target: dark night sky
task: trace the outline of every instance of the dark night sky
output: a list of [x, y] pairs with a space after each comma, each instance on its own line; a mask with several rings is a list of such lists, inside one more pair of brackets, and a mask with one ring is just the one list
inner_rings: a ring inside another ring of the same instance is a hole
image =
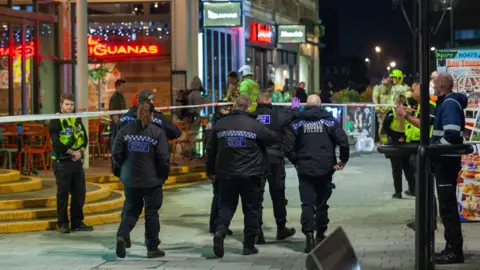
[[[340, 55], [345, 56], [349, 56], [374, 57], [374, 48], [377, 44], [382, 47], [384, 53], [387, 58], [391, 57], [400, 62], [407, 52], [411, 51], [412, 43], [411, 34], [400, 10], [392, 8], [392, 0], [320, 0], [320, 8], [330, 7], [338, 9], [339, 23], [339, 37]], [[410, 13], [409, 6], [406, 10]]]

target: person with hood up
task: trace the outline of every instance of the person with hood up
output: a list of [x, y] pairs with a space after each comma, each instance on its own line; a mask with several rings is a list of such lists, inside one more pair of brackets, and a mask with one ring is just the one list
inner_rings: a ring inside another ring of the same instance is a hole
[[[445, 228], [445, 234], [446, 246], [444, 250], [435, 256], [435, 260], [436, 264], [448, 264], [463, 263], [464, 261], [462, 232], [456, 196], [457, 178], [461, 169], [461, 156], [441, 156], [432, 159], [433, 167], [433, 171], [436, 181], [440, 215]], [[463, 144], [463, 132], [465, 128], [465, 119], [464, 110], [468, 104], [468, 100], [466, 96], [462, 94], [453, 92], [454, 81], [451, 75], [447, 73], [440, 73], [434, 81], [435, 94], [438, 98], [431, 140], [431, 144], [440, 144], [444, 145], [457, 144]]]
[[391, 99], [389, 103], [392, 104], [394, 103], [394, 98], [399, 95], [403, 95], [408, 99], [412, 97], [412, 93], [410, 87], [406, 84], [404, 84], [404, 76], [402, 71], [398, 69], [394, 69], [389, 76], [392, 80], [393, 85], [391, 89]]
[[163, 185], [168, 178], [170, 167], [170, 154], [168, 150], [168, 141], [165, 133], [162, 129], [153, 123], [154, 104], [144, 100], [138, 107], [137, 117], [134, 123], [121, 129], [115, 139], [112, 156], [116, 167], [122, 168], [119, 176], [124, 185], [125, 198], [121, 221], [117, 234], [116, 253], [118, 257], [122, 258], [126, 257], [126, 248], [131, 246], [130, 234], [139, 219], [145, 204], [145, 233], [148, 258], [164, 257], [166, 253], [158, 248], [160, 242], [159, 237], [160, 227], [158, 210], [162, 207], [163, 197]]
[[248, 65], [244, 65], [239, 69], [239, 73], [243, 74], [242, 75], [242, 80], [239, 86], [239, 95], [245, 95], [250, 97], [252, 104], [250, 111], [253, 112], [256, 108], [257, 105], [253, 103], [256, 101], [258, 93], [260, 92], [260, 88], [258, 84], [253, 78], [253, 73], [250, 66]]
[[[347, 135], [341, 126], [331, 114], [321, 108], [321, 100], [317, 94], [308, 96], [305, 110], [297, 113], [294, 121], [286, 131], [284, 141], [284, 150], [287, 157], [294, 165], [298, 173], [300, 197], [302, 204], [302, 210], [301, 219], [302, 231], [306, 236], [305, 252], [309, 253], [320, 243], [324, 240], [329, 221], [328, 216], [328, 206], [327, 202], [332, 193], [332, 178], [335, 171], [342, 170], [348, 161], [350, 148]], [[340, 146], [340, 161], [337, 161], [335, 150], [336, 146]], [[315, 230], [317, 234], [314, 239]]]
[[305, 82], [300, 82], [297, 88], [296, 87], [295, 96], [296, 97], [300, 100], [301, 103], [305, 103], [307, 99], [307, 96], [305, 88]]
[[[187, 97], [188, 105], [199, 105], [204, 103], [204, 98], [203, 100], [202, 94], [204, 90], [202, 82], [198, 76], [195, 76], [192, 80], [190, 84], [190, 88]], [[191, 122], [199, 123], [200, 121], [200, 112], [202, 108], [198, 107], [199, 108], [192, 108], [188, 109], [188, 115], [191, 119], [190, 118]]]

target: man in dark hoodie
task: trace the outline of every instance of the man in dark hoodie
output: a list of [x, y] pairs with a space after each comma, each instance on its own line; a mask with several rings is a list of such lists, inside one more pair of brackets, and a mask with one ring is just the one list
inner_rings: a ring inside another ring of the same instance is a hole
[[[441, 156], [432, 160], [433, 166], [433, 170], [436, 180], [440, 214], [445, 230], [444, 236], [446, 241], [446, 246], [444, 250], [435, 257], [436, 264], [451, 264], [464, 262], [463, 249], [463, 240], [460, 220], [456, 196], [457, 177], [461, 168], [461, 157], [449, 156]], [[465, 123], [464, 109], [467, 107], [468, 101], [465, 95], [457, 93], [453, 93], [453, 79], [451, 75], [447, 73], [441, 73], [434, 81], [435, 94], [438, 98], [433, 130], [431, 140], [431, 144], [441, 144], [445, 145], [456, 144], [463, 144], [463, 134]]]
[[[302, 202], [302, 212], [301, 217], [302, 231], [306, 236], [306, 241], [305, 252], [308, 253], [312, 251], [318, 243], [324, 240], [329, 221], [328, 216], [328, 207], [327, 202], [331, 195], [332, 191], [332, 177], [334, 172], [343, 169], [349, 158], [349, 147], [347, 135], [340, 125], [331, 114], [321, 108], [321, 101], [318, 95], [310, 95], [307, 99], [307, 106], [304, 111], [298, 113], [295, 120], [285, 134], [284, 145], [284, 150], [287, 157], [295, 166], [298, 174], [299, 182], [300, 198]], [[338, 162], [335, 152], [336, 146], [340, 146], [340, 162]], [[314, 239], [314, 231], [318, 232]]]
[[[285, 178], [286, 178], [284, 157], [283, 144], [280, 142], [267, 147], [267, 150], [270, 172], [262, 182], [261, 199], [260, 208], [258, 212], [260, 217], [260, 230], [256, 240], [256, 244], [265, 244], [265, 240], [262, 228], [263, 222], [262, 218], [263, 214], [263, 197], [267, 180], [272, 201], [274, 214], [277, 226], [277, 231], [276, 240], [283, 240], [296, 234], [295, 228], [286, 228], [287, 216], [287, 201], [285, 195]], [[258, 121], [276, 133], [279, 137], [283, 139], [284, 130], [288, 128], [288, 126], [291, 122], [291, 117], [289, 112], [281, 106], [273, 107], [270, 92], [264, 91], [259, 93], [257, 100], [257, 109], [252, 113]]]

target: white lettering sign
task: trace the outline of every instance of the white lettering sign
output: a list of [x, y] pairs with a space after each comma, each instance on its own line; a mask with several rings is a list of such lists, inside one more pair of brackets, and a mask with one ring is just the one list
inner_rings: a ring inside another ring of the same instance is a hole
[[238, 18], [238, 13], [216, 13], [212, 11], [208, 10], [208, 11], [207, 15], [209, 19], [233, 19]]
[[300, 38], [304, 36], [304, 33], [300, 31], [291, 32], [285, 31], [281, 31], [281, 37], [295, 37]]

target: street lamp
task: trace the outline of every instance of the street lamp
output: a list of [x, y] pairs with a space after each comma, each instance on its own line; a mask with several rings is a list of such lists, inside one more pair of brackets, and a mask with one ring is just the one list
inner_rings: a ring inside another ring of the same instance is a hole
[[390, 63], [390, 67], [394, 68], [395, 66], [396, 68], [396, 63], [397, 62], [393, 61]]
[[391, 67], [389, 66], [387, 66], [387, 70], [390, 71], [391, 69]]
[[377, 46], [375, 48], [376, 53], [380, 53], [382, 51], [381, 47]]
[[365, 62], [369, 63], [371, 61], [369, 60], [371, 59], [367, 58], [366, 57]]
[[435, 51], [437, 49], [435, 47], [431, 47], [430, 49], [431, 51]]

